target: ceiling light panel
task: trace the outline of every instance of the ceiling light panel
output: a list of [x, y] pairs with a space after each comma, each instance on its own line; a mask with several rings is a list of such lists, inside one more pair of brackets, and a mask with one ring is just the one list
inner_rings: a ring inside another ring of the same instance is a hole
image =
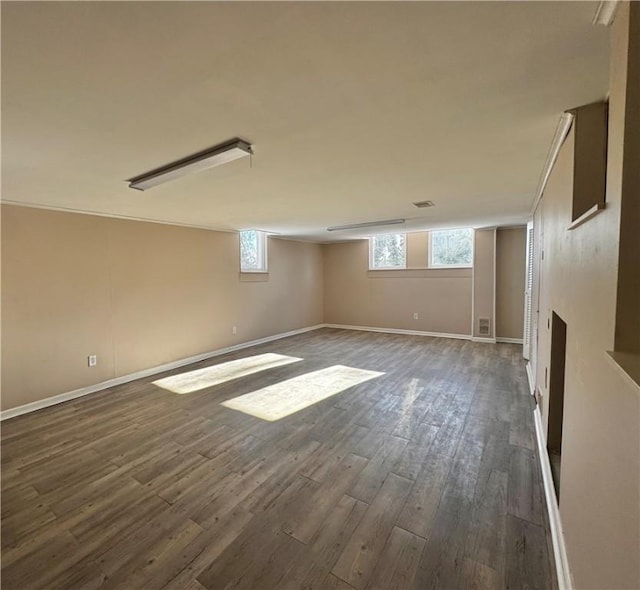
[[253, 153], [252, 146], [247, 142], [237, 138], [158, 168], [128, 180], [130, 188], [143, 191], [187, 175], [228, 163], [235, 160], [249, 156]]

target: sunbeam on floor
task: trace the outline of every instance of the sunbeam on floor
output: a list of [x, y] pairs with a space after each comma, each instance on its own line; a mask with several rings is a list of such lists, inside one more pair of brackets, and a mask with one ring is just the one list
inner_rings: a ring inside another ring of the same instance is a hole
[[297, 412], [356, 385], [383, 375], [384, 373], [339, 365], [335, 365], [324, 369], [307, 373], [232, 399], [222, 403], [223, 406], [269, 421], [275, 421]]
[[179, 374], [154, 381], [154, 385], [178, 394], [187, 394], [207, 388], [229, 381], [263, 371], [301, 361], [304, 359], [273, 353], [267, 353], [226, 362], [216, 365]]

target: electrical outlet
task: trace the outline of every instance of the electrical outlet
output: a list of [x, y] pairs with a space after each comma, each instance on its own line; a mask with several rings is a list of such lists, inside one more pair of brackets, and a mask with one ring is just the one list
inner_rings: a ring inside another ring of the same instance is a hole
[[91, 367], [95, 367], [97, 364], [97, 355], [89, 355], [88, 358], [88, 366]]
[[418, 320], [419, 318], [419, 314], [418, 312], [414, 312], [413, 314], [413, 318], [414, 320]]
[[238, 327], [234, 326], [232, 328], [232, 334], [237, 334], [237, 328]]

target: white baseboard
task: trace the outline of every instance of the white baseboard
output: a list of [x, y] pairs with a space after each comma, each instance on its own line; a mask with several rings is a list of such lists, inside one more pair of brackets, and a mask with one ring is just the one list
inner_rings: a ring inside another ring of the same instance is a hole
[[488, 337], [475, 337], [475, 336], [470, 339], [474, 342], [481, 342], [494, 344], [498, 343], [496, 338]]
[[307, 327], [223, 348], [182, 359], [119, 377], [39, 400], [0, 412], [0, 421], [28, 413], [119, 385], [142, 378], [167, 371], [197, 362], [246, 348], [262, 344], [325, 327], [325, 323], [313, 326]]
[[376, 332], [406, 335], [413, 335], [468, 340], [478, 342], [495, 343], [497, 339], [489, 338], [477, 338], [470, 335], [410, 330], [336, 324], [319, 324], [235, 345], [223, 348], [175, 361], [84, 387], [9, 409], [0, 412], [0, 421], [8, 419], [84, 396], [142, 378], [174, 369], [197, 362], [246, 348], [266, 343], [283, 338], [326, 327], [340, 329]]
[[532, 370], [531, 363], [527, 361], [526, 366], [526, 370], [529, 387], [531, 395], [535, 395], [535, 381], [534, 376]]
[[470, 340], [473, 338], [469, 335], [441, 333], [401, 329], [384, 328], [363, 326], [336, 324], [324, 324], [324, 327], [330, 328], [350, 330], [375, 332], [395, 334], [424, 336], [457, 339]]
[[522, 345], [523, 343], [523, 339], [515, 338], [497, 337], [496, 340], [499, 343], [507, 343], [518, 344]]
[[570, 573], [558, 503], [553, 482], [550, 464], [546, 446], [546, 440], [543, 430], [542, 419], [539, 407], [537, 405], [534, 414], [534, 418], [538, 451], [543, 480], [546, 502], [550, 525], [559, 590], [571, 590], [573, 586]]

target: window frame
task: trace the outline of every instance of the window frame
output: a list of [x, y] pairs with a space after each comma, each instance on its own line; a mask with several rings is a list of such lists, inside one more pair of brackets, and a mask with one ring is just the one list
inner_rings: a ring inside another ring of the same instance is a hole
[[[395, 232], [397, 233], [377, 234], [368, 237], [369, 245], [369, 261], [368, 270], [372, 271], [376, 271], [380, 270], [384, 271], [393, 270], [407, 270], [407, 236], [406, 232]], [[403, 247], [404, 262], [402, 266], [387, 266], [383, 267], [379, 266], [374, 266], [374, 245], [375, 239], [381, 236], [386, 236], [388, 235], [400, 235], [404, 236]]]
[[[268, 273], [268, 233], [263, 231], [252, 229], [245, 229], [247, 230], [242, 230], [238, 233], [239, 245], [239, 255], [240, 273]], [[255, 232], [257, 237], [257, 252], [258, 268], [243, 268], [242, 251], [242, 241], [241, 234], [246, 232]]]
[[[428, 248], [428, 254], [427, 267], [430, 269], [466, 269], [473, 268], [475, 248], [475, 232], [474, 228], [468, 227], [461, 227], [459, 228], [452, 228], [437, 230], [433, 230], [429, 231]], [[433, 233], [455, 231], [458, 230], [467, 230], [471, 232], [471, 262], [462, 264], [438, 264], [433, 262], [433, 254], [434, 250], [433, 245]]]

